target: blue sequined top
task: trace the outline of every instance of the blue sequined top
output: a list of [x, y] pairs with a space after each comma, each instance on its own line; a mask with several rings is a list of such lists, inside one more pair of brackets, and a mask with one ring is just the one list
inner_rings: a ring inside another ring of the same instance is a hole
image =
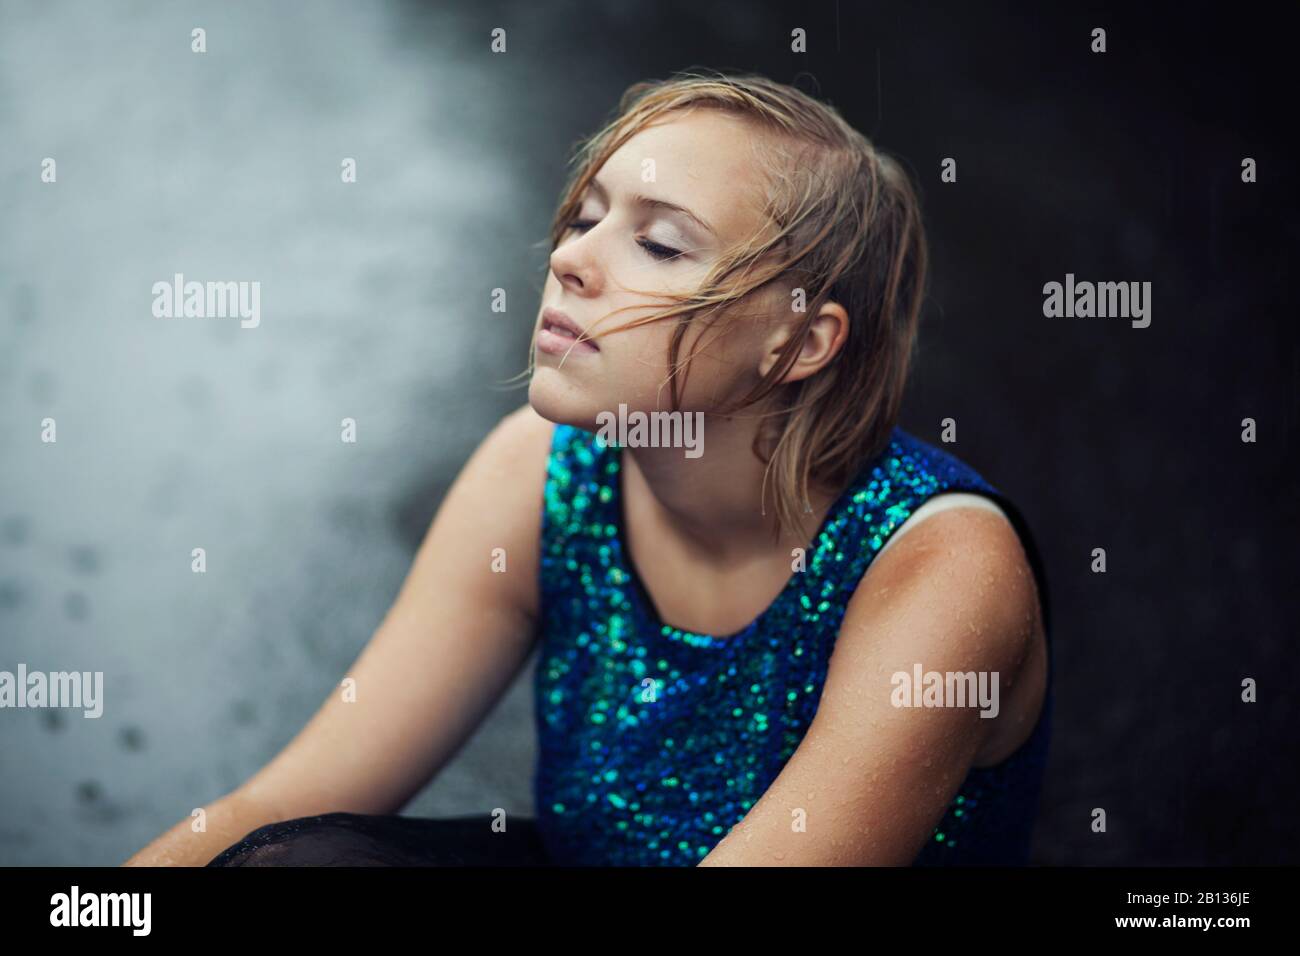
[[[932, 494], [959, 490], [988, 495], [1017, 516], [1012, 504], [962, 461], [896, 427], [886, 448], [866, 465], [829, 511], [806, 556], [806, 570], [794, 573], [776, 600], [741, 632], [723, 637], [681, 631], [662, 623], [624, 548], [619, 448], [599, 442], [594, 433], [559, 424], [555, 426], [545, 485], [540, 564], [540, 653], [534, 679], [539, 752], [533, 783], [538, 828], [552, 861], [562, 865], [696, 865], [758, 801], [796, 749], [815, 714], [841, 620], [858, 581], [894, 530]], [[995, 767], [972, 769], [914, 864], [1026, 864], [1048, 744], [1052, 691], [1049, 642], [1049, 677], [1042, 711], [1032, 734], [1016, 752]], [[1045, 582], [1039, 577], [1045, 622], [1049, 628]], [[1033, 554], [1027, 527], [1020, 532]]]

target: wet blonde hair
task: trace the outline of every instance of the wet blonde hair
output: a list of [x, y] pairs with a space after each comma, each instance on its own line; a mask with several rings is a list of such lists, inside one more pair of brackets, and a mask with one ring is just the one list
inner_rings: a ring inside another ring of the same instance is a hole
[[[764, 211], [773, 227], [725, 251], [699, 289], [691, 295], [670, 297], [675, 305], [589, 338], [676, 316], [668, 357], [672, 409], [678, 409], [691, 356], [679, 358], [686, 330], [702, 322], [712, 327], [727, 308], [772, 282], [804, 291], [804, 315], [771, 371], [727, 413], [770, 398], [776, 403], [755, 442], [754, 452], [766, 465], [762, 500], [766, 506], [769, 478], [780, 531], [811, 533], [806, 526], [810, 483], [838, 494], [886, 444], [898, 417], [912, 355], [927, 271], [927, 248], [915, 189], [900, 163], [880, 151], [830, 107], [796, 89], [758, 75], [689, 70], [663, 80], [638, 82], [624, 91], [612, 121], [578, 145], [570, 162], [574, 165], [552, 222], [550, 240], [554, 252], [578, 214], [587, 186], [613, 152], [643, 128], [675, 111], [704, 108], [719, 110], [755, 122], [768, 136], [754, 138], [755, 155], [764, 165], [770, 186]], [[813, 319], [827, 300], [842, 304], [850, 319], [846, 342], [829, 365], [799, 382], [778, 383], [797, 357]]]

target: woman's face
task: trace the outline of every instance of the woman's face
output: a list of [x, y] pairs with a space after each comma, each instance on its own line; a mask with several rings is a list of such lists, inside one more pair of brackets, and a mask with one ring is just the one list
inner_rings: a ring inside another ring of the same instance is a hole
[[[656, 321], [574, 346], [567, 332], [552, 331], [549, 310], [557, 309], [588, 334], [615, 328], [671, 304], [665, 294], [688, 294], [697, 290], [725, 249], [765, 228], [762, 206], [766, 185], [749, 149], [759, 132], [741, 119], [712, 110], [672, 114], [631, 138], [606, 160], [583, 198], [577, 217], [552, 253], [536, 325], [535, 370], [529, 388], [530, 405], [547, 420], [595, 430], [597, 414], [625, 404], [630, 412], [671, 409], [668, 354], [675, 319]], [[704, 336], [682, 388], [681, 410], [708, 412], [748, 391], [760, 379], [759, 364], [772, 330], [766, 322], [743, 318], [734, 306], [724, 327], [705, 330], [694, 324], [683, 339], [679, 361], [690, 355]], [[744, 303], [744, 315], [772, 314], [782, 299], [774, 284]], [[683, 211], [643, 200], [683, 207]]]

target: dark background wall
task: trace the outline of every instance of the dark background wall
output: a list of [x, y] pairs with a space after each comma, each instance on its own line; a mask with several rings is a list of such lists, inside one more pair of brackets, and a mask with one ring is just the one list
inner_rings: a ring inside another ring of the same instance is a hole
[[[957, 452], [1018, 503], [1034, 528], [1050, 581], [1058, 692], [1052, 758], [1034, 851], [1039, 863], [1086, 864], [1295, 863], [1296, 451], [1300, 365], [1290, 273], [1297, 237], [1289, 47], [1282, 26], [1241, 7], [878, 3], [300, 3], [0, 4], [0, 669], [104, 670], [106, 715], [95, 721], [52, 710], [0, 711], [0, 864], [116, 864], [177, 819], [243, 780], [295, 735], [354, 658], [389, 605], [445, 487], [492, 423], [526, 397], [501, 383], [521, 369], [546, 262], [541, 246], [570, 144], [604, 118], [628, 83], [693, 65], [757, 70], [820, 95], [919, 175], [933, 255], [931, 294], [903, 427], [937, 443], [941, 418], [958, 420]], [[528, 785], [534, 751], [527, 670], [471, 742], [404, 812], [418, 815], [532, 809]], [[172, 273], [263, 282], [263, 326], [151, 318], [149, 286]], [[1042, 316], [1042, 285], [1076, 278], [1153, 283], [1152, 323]], [[358, 418], [360, 444], [339, 443], [341, 417]], [[188, 552], [206, 546], [209, 573], [190, 574]], [[358, 184], [339, 184], [343, 156], [358, 158]], [[508, 30], [508, 54], [488, 53], [492, 28]], [[39, 421], [58, 419], [58, 444], [39, 442]], [[492, 288], [508, 289], [509, 313], [489, 312]], [[190, 53], [192, 27], [208, 30], [208, 54]], [[1259, 703], [1239, 702], [1244, 677], [1259, 680]], [[44, 156], [57, 158], [58, 184], [39, 182]], [[958, 160], [958, 183], [939, 182], [942, 158]], [[790, 53], [792, 28], [807, 29], [808, 53]], [[1095, 26], [1107, 28], [1108, 52], [1088, 52]], [[1259, 182], [1240, 182], [1244, 156], [1257, 159]], [[1107, 809], [1108, 832], [1090, 832], [1092, 808]], [[1258, 442], [1240, 441], [1242, 418], [1258, 420]], [[1107, 549], [1107, 573], [1089, 570], [1095, 547]]]

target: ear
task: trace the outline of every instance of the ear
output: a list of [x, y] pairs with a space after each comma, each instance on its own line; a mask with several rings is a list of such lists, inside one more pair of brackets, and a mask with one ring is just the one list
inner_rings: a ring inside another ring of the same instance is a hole
[[[799, 354], [781, 380], [781, 384], [796, 382], [809, 377], [827, 365], [839, 352], [847, 339], [848, 323], [847, 312], [839, 303], [827, 300], [813, 319]], [[799, 327], [799, 322], [789, 321], [779, 324], [766, 344], [759, 368], [760, 375], [766, 375], [776, 365], [783, 347]]]

